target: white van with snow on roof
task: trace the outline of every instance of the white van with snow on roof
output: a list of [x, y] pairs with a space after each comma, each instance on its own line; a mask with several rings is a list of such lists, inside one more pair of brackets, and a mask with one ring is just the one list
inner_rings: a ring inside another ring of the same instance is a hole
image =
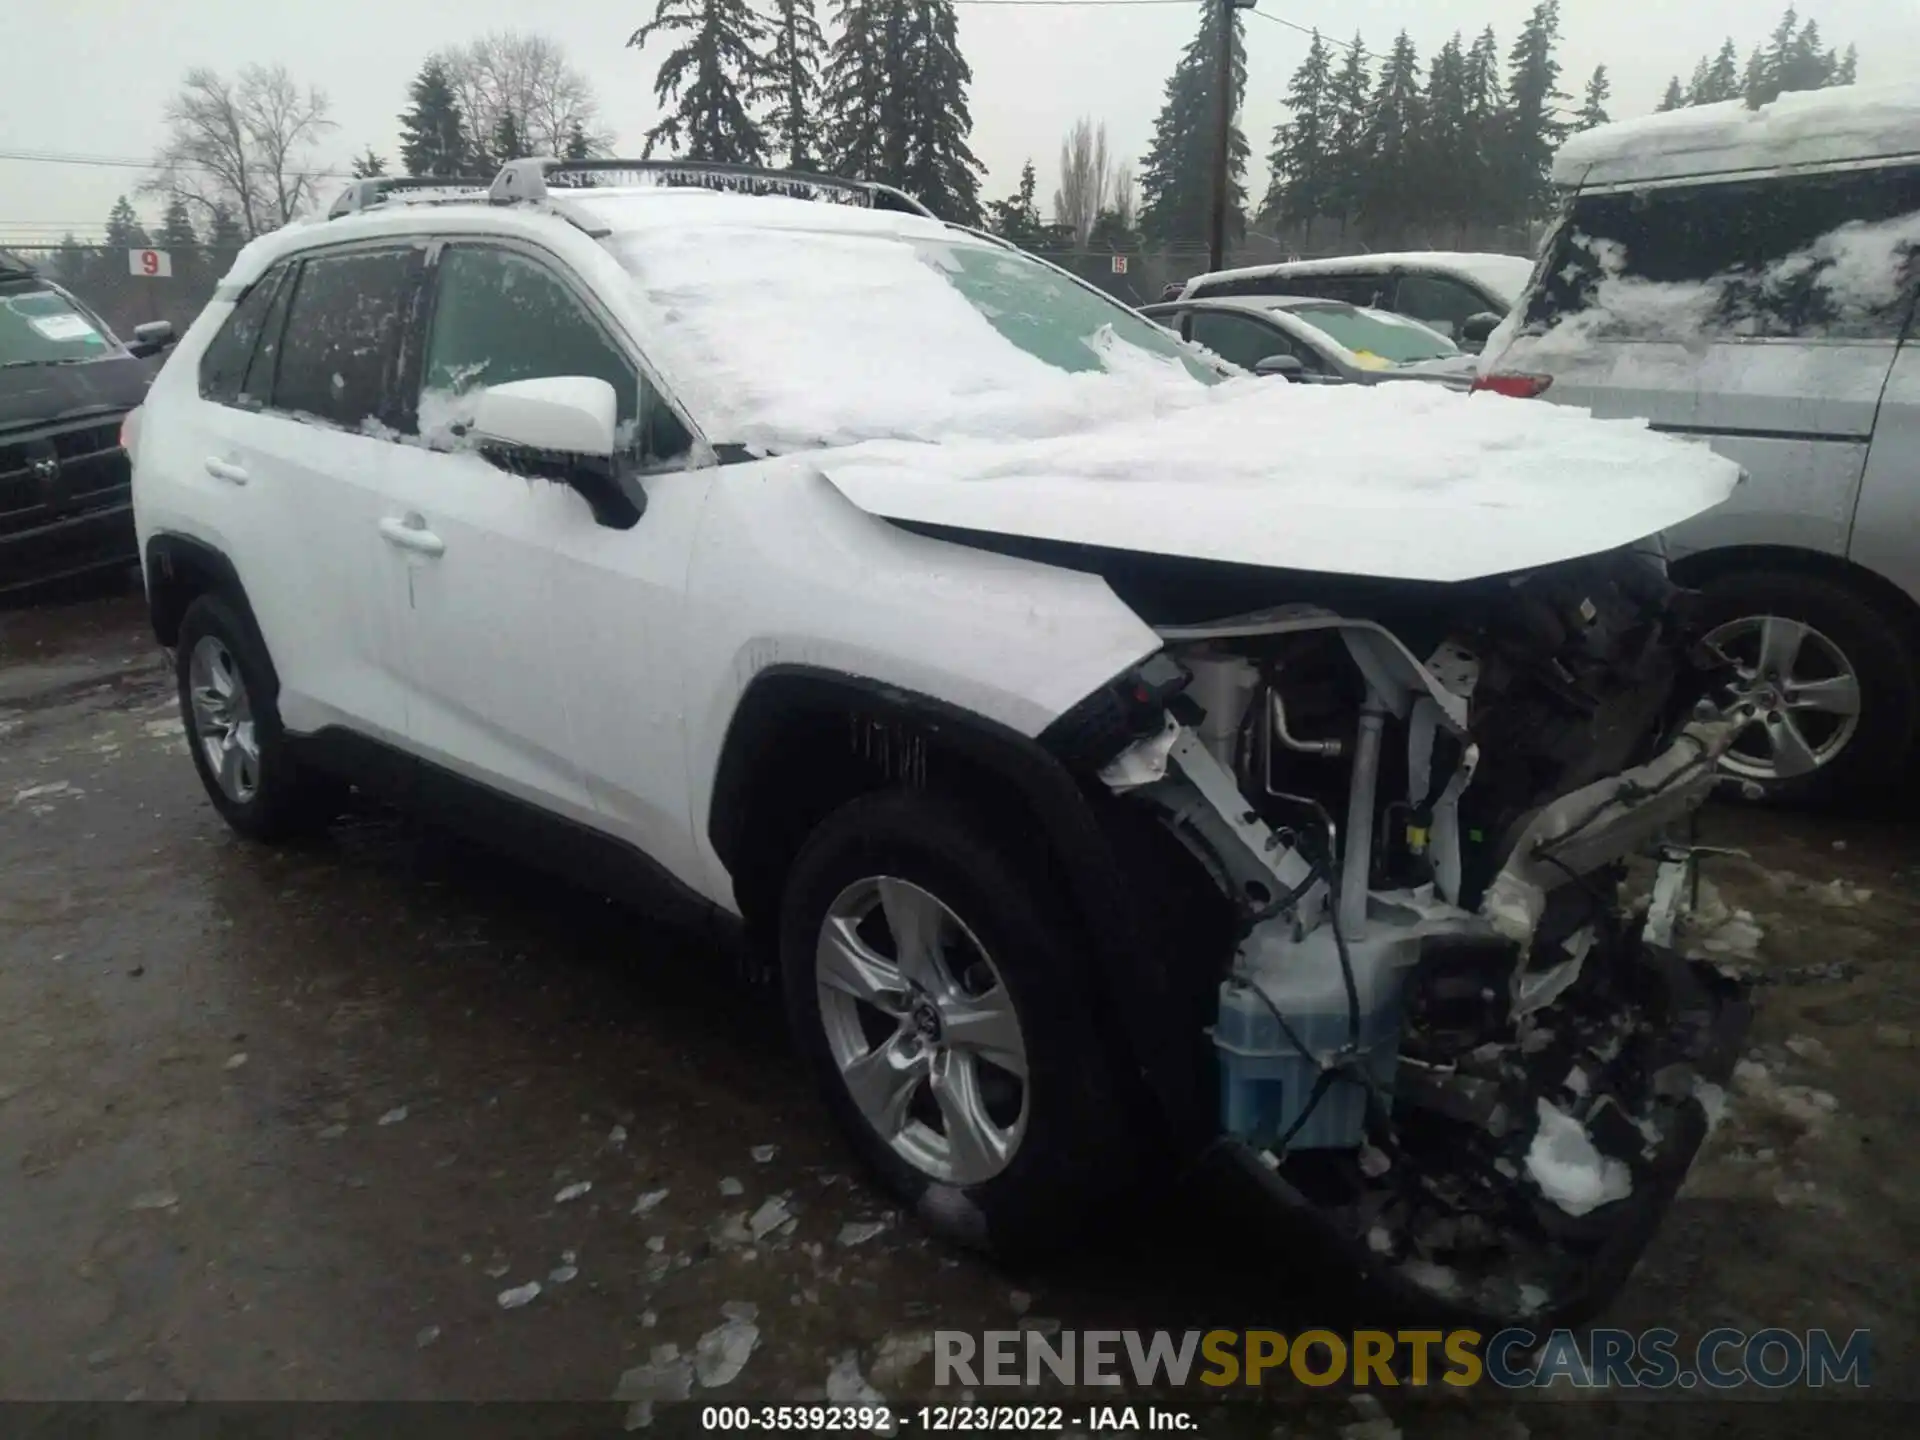
[[1482, 355], [1480, 388], [1649, 420], [1657, 430], [1703, 437], [1750, 476], [1727, 502], [1667, 533], [1675, 578], [1705, 591], [1714, 640], [1738, 666], [1720, 700], [1744, 727], [1724, 766], [1775, 795], [1834, 800], [1882, 795], [1912, 759], [1920, 699], [1920, 349], [1912, 328], [1920, 224], [1920, 84], [1791, 93], [1756, 111], [1739, 102], [1668, 112], [1583, 133], [1561, 148], [1553, 176], [1568, 200], [1523, 301]]

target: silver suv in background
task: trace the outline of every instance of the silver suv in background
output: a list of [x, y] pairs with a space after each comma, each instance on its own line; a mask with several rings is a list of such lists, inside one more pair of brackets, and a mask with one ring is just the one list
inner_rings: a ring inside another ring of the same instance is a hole
[[1429, 251], [1367, 254], [1296, 261], [1205, 274], [1188, 281], [1176, 298], [1183, 300], [1278, 295], [1339, 300], [1358, 307], [1386, 310], [1418, 320], [1475, 354], [1524, 289], [1533, 265], [1529, 258], [1493, 253]]
[[1790, 94], [1755, 113], [1739, 102], [1662, 114], [1591, 131], [1571, 139], [1556, 158], [1555, 178], [1567, 201], [1521, 304], [1482, 354], [1479, 388], [1586, 407], [1597, 415], [1645, 417], [1656, 430], [1701, 437], [1749, 473], [1730, 500], [1667, 534], [1675, 577], [1705, 591], [1713, 639], [1738, 667], [1721, 700], [1746, 724], [1726, 768], [1782, 797], [1831, 800], [1869, 798], [1898, 777], [1912, 758], [1920, 699], [1920, 347], [1912, 327], [1920, 227], [1920, 86], [1905, 84]]

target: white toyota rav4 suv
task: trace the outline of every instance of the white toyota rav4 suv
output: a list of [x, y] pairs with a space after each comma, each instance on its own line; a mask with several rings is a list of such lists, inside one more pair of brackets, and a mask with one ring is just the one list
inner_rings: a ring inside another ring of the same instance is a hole
[[[1728, 727], [1695, 705], [1713, 676], [1648, 536], [1725, 498], [1739, 472], [1703, 447], [1573, 411], [1418, 387], [1298, 389], [1244, 375], [1044, 263], [870, 184], [710, 167], [520, 161], [475, 193], [363, 184], [326, 218], [251, 243], [156, 381], [130, 432], [138, 526], [153, 626], [174, 655], [191, 751], [212, 802], [241, 833], [267, 840], [326, 824], [350, 784], [467, 828], [589, 884], [683, 901], [778, 966], [796, 1037], [838, 1118], [874, 1171], [943, 1234], [1004, 1248], [1048, 1244], [1146, 1173], [1194, 1170], [1251, 1205], [1246, 1235], [1333, 1257], [1408, 1304], [1492, 1317], [1573, 1315], [1603, 1302], [1634, 1263], [1705, 1130], [1695, 1085], [1725, 1063], [1746, 1017], [1736, 986], [1678, 956], [1675, 830], [1712, 787]], [[1668, 840], [1650, 908], [1625, 898], [1626, 861]]]

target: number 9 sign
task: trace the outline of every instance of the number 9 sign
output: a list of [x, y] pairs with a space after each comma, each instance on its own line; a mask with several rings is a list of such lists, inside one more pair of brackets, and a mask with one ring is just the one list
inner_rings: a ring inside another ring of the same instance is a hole
[[164, 250], [135, 248], [128, 251], [130, 273], [135, 276], [153, 278], [170, 278], [172, 273], [170, 252]]

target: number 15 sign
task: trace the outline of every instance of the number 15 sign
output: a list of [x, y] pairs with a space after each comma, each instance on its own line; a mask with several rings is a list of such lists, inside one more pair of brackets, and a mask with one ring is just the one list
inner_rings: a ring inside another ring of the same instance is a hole
[[128, 250], [130, 273], [135, 276], [158, 278], [170, 278], [172, 273], [171, 254], [165, 250], [135, 248]]

